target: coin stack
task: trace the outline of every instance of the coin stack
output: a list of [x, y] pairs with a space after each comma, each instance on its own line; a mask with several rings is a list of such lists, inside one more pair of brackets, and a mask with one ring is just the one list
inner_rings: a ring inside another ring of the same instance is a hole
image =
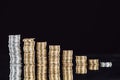
[[63, 50], [62, 61], [62, 66], [63, 76], [63, 80], [73, 80], [73, 68], [72, 70], [73, 64], [72, 62], [73, 58], [73, 50]]
[[100, 67], [103, 67], [108, 68], [112, 67], [112, 62], [100, 62]]
[[23, 38], [24, 46], [23, 48], [24, 52], [24, 80], [35, 80], [35, 49], [34, 51], [35, 43], [34, 38], [25, 38], [24, 40]]
[[58, 45], [50, 45], [49, 48], [49, 80], [60, 80], [60, 46]]
[[89, 59], [89, 70], [99, 70], [99, 59]]
[[46, 51], [47, 42], [37, 42], [37, 80], [47, 80], [47, 49]]
[[21, 65], [22, 67], [21, 60], [22, 60], [21, 55], [20, 42], [20, 35], [9, 35], [9, 39], [8, 44], [9, 49], [10, 63], [10, 69], [9, 80], [21, 80], [21, 71], [22, 73]]
[[87, 74], [87, 56], [76, 56], [76, 74]]

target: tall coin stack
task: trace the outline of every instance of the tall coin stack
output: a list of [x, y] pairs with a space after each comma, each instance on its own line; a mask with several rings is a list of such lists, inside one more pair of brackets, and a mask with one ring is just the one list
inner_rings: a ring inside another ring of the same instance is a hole
[[36, 54], [37, 58], [37, 80], [47, 80], [47, 49], [46, 51], [47, 42], [37, 42], [37, 56]]
[[60, 80], [60, 46], [58, 45], [50, 45], [49, 48], [49, 80]]
[[73, 62], [72, 64], [73, 56], [73, 50], [63, 50], [62, 61], [62, 66], [63, 76], [63, 80], [73, 80], [73, 68], [72, 70]]
[[87, 56], [76, 56], [76, 74], [87, 74]]
[[89, 59], [89, 70], [99, 70], [99, 59]]
[[23, 38], [24, 46], [23, 48], [24, 52], [24, 80], [35, 80], [35, 49], [34, 51], [35, 43], [34, 38], [25, 38], [24, 40]]
[[22, 67], [21, 60], [22, 60], [21, 56], [20, 43], [20, 35], [9, 35], [9, 39], [8, 43], [10, 43], [8, 45], [9, 49], [10, 63], [10, 69], [9, 80], [21, 80], [21, 71], [22, 73], [21, 65]]

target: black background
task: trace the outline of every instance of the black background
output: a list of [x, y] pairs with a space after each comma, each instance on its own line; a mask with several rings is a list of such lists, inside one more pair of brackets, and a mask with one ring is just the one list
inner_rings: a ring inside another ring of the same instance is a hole
[[[69, 2], [45, 2], [25, 1], [12, 1], [14, 2], [8, 1], [10, 2], [6, 1], [3, 2], [3, 6], [1, 6], [1, 12], [0, 16], [2, 20], [0, 23], [1, 23], [0, 30], [0, 37], [1, 35], [0, 44], [0, 79], [3, 80], [8, 80], [9, 78], [9, 57], [8, 52], [9, 54], [8, 47], [8, 35], [13, 34], [21, 34], [22, 39], [28, 37], [32, 37], [36, 38], [35, 41], [47, 41], [49, 46], [49, 44], [60, 44], [61, 46], [61, 50], [66, 49], [73, 49], [74, 51], [74, 60], [75, 60], [75, 56], [76, 55], [87, 55], [89, 59], [90, 58], [99, 58], [101, 62], [102, 61], [112, 61], [113, 63], [113, 67], [111, 68], [102, 68], [101, 67], [99, 71], [88, 71], [88, 75], [76, 75], [75, 72], [75, 61], [72, 61], [74, 62], [74, 80], [82, 80], [80, 79], [89, 80], [120, 80], [119, 74], [120, 74], [119, 68], [120, 66], [119, 61], [120, 63], [119, 57], [120, 59], [120, 41], [119, 34], [120, 36], [119, 29], [119, 19], [118, 14], [119, 9], [117, 9], [119, 3], [115, 2], [107, 2], [99, 0], [91, 0], [93, 1], [87, 1], [73, 2], [67, 1]], [[23, 42], [22, 44], [21, 42], [21, 48], [22, 46]]]

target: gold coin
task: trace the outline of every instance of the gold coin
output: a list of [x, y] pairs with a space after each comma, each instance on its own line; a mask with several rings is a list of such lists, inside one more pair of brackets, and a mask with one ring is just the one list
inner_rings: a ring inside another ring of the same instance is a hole
[[46, 49], [47, 43], [48, 42], [37, 42], [37, 50]]
[[89, 65], [89, 70], [99, 70], [99, 65]]
[[89, 64], [92, 65], [99, 65], [99, 60], [97, 59], [89, 59]]
[[60, 51], [60, 45], [49, 45], [49, 50], [56, 50]]

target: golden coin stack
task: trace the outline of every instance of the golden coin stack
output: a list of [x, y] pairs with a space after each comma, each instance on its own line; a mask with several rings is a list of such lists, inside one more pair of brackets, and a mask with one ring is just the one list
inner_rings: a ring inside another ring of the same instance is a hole
[[87, 74], [87, 56], [76, 56], [76, 74]]
[[37, 42], [37, 80], [47, 80], [47, 49], [46, 51], [47, 42]]
[[73, 50], [63, 50], [62, 61], [62, 66], [63, 76], [63, 80], [73, 80], [73, 68], [72, 70], [73, 64], [72, 62], [73, 58]]
[[49, 80], [60, 80], [60, 46], [58, 45], [50, 45], [49, 48]]
[[99, 70], [99, 60], [97, 59], [89, 59], [89, 70]]
[[23, 38], [24, 46], [23, 48], [24, 52], [24, 80], [35, 80], [35, 49], [34, 51], [35, 43], [34, 38], [25, 38], [24, 40]]

